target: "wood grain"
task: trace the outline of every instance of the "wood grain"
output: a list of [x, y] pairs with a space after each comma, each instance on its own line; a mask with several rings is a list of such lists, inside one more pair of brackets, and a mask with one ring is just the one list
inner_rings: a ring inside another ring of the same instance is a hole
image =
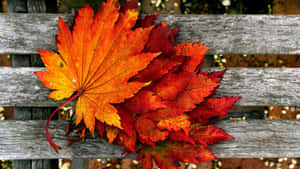
[[[159, 21], [166, 20], [171, 27], [180, 27], [179, 35], [176, 42], [202, 41], [206, 45], [213, 47], [208, 53], [211, 54], [294, 54], [300, 54], [300, 46], [299, 42], [300, 36], [300, 15], [290, 15], [286, 16], [280, 15], [193, 15], [161, 15]], [[58, 16], [60, 16], [70, 24], [72, 20], [72, 15], [54, 14], [0, 14], [0, 53], [23, 54], [29, 54], [36, 53], [36, 50], [44, 49], [55, 50], [56, 48], [54, 40], [57, 32], [57, 26]]]
[[[225, 74], [221, 85], [217, 92], [217, 96], [240, 96], [244, 97], [235, 105], [244, 106], [260, 106], [275, 105], [296, 106], [300, 106], [300, 69], [296, 68], [229, 68]], [[34, 74], [35, 71], [44, 70], [43, 68], [14, 68], [2, 67], [0, 70], [0, 105], [6, 106], [35, 107], [42, 107], [57, 106], [62, 102], [55, 102], [47, 97], [50, 91], [44, 87]], [[221, 70], [217, 68], [212, 68], [210, 69], [206, 69], [206, 71]]]
[[[85, 142], [78, 142], [69, 147], [66, 146], [68, 140], [77, 136], [74, 135], [68, 136], [64, 136], [64, 130], [67, 125], [67, 121], [52, 121], [50, 127], [50, 135], [59, 146], [60, 144], [63, 148], [59, 153], [55, 153], [53, 149], [50, 146], [46, 138], [44, 128], [47, 121], [0, 121], [0, 159], [42, 159], [65, 158], [120, 158], [123, 148], [119, 146], [112, 145], [101, 139], [88, 138]], [[235, 138], [235, 140], [228, 140], [209, 148], [220, 158], [227, 158], [272, 157], [300, 157], [300, 121], [294, 120], [255, 120], [243, 121], [225, 120], [216, 125], [223, 129]]]
[[[19, 107], [14, 107], [14, 119], [17, 120], [44, 120], [48, 119], [48, 118], [51, 113], [51, 108], [47, 108], [45, 107], [41, 108]], [[28, 159], [26, 160], [14, 160], [13, 163], [14, 169], [57, 169], [58, 167], [58, 161], [56, 160], [32, 160]], [[46, 7], [45, 0], [9, 0], [8, 2], [8, 6], [15, 7], [16, 7], [16, 3], [20, 3], [22, 2], [23, 4], [28, 3], [24, 6], [22, 6], [23, 11], [26, 11], [32, 13], [46, 12]], [[42, 66], [44, 65], [40, 62], [36, 62], [40, 60], [40, 55], [22, 55], [22, 57], [21, 57], [17, 55], [11, 55], [13, 64], [13, 67], [19, 67], [23, 66], [27, 67], [34, 66]], [[21, 10], [17, 8], [9, 8], [9, 12], [19, 12], [15, 9]]]

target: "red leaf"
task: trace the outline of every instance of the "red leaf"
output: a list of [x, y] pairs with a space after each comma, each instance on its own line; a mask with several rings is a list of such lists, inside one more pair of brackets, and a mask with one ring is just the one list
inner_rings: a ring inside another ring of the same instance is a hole
[[180, 131], [181, 129], [187, 134], [189, 133], [191, 122], [190, 124], [189, 117], [186, 115], [180, 115], [182, 116], [178, 116], [171, 118], [163, 120], [160, 120], [158, 124], [157, 123], [158, 128], [163, 129], [167, 129], [169, 131]]
[[191, 126], [190, 135], [196, 142], [206, 147], [206, 146], [219, 143], [220, 142], [224, 140], [231, 139], [233, 139], [234, 138], [223, 131], [223, 130], [213, 125], [203, 126], [201, 124], [197, 123]]
[[[216, 83], [220, 84], [224, 74], [226, 71], [226, 69], [225, 69], [221, 71], [206, 73], [208, 72], [201, 72], [198, 74], [202, 74], [206, 76]], [[212, 91], [211, 94], [212, 95], [214, 95], [216, 93], [216, 89]]]
[[174, 40], [176, 35], [178, 31], [178, 28], [172, 29], [174, 30], [169, 29], [166, 23], [167, 22], [162, 22], [153, 29], [150, 35], [148, 42], [145, 47], [144, 51], [147, 52], [161, 52], [166, 55], [168, 56], [172, 56], [175, 52], [173, 45]]
[[154, 145], [154, 143], [160, 141], [160, 140], [164, 140], [166, 139], [168, 135], [168, 131], [162, 131], [158, 128], [154, 122], [148, 119], [141, 117], [137, 119], [136, 124], [136, 129], [138, 133], [138, 137], [140, 138], [142, 142], [145, 142], [150, 145]]
[[132, 0], [128, 1], [124, 4], [121, 6], [120, 12], [124, 13], [129, 10], [134, 9], [138, 9], [139, 8], [138, 4], [138, 0]]
[[145, 113], [141, 115], [141, 117], [151, 119], [153, 121], [157, 122], [161, 120], [164, 120], [178, 116], [182, 116], [185, 109], [179, 106], [174, 102], [169, 101], [171, 102], [169, 102], [165, 102], [165, 104], [167, 107], [163, 109], [159, 109], [153, 112]]
[[128, 134], [129, 136], [133, 136], [134, 132], [135, 132], [134, 125], [134, 120], [135, 120], [132, 116], [132, 114], [127, 111], [126, 112], [122, 106], [116, 106], [117, 110], [118, 108], [118, 113], [121, 119], [121, 125], [122, 127], [124, 132]]
[[153, 162], [151, 150], [148, 150], [151, 148], [147, 147], [149, 148], [145, 148], [139, 153], [138, 160], [141, 160], [142, 161], [141, 164], [143, 168], [144, 169], [153, 169]]
[[159, 14], [155, 14], [157, 15], [148, 15], [143, 18], [144, 19], [139, 19], [137, 22], [136, 26], [139, 27], [145, 28], [151, 26], [155, 24], [155, 20], [158, 18]]
[[185, 132], [181, 130], [182, 131], [172, 132], [170, 133], [169, 136], [173, 141], [182, 141], [188, 143], [195, 144], [195, 140], [194, 142], [193, 138], [186, 134], [186, 132]]
[[204, 101], [204, 99], [210, 95], [212, 94], [210, 93], [216, 89], [219, 85], [219, 84], [214, 82], [209, 78], [207, 76], [200, 74], [196, 74], [191, 80], [188, 85], [184, 90], [184, 91], [179, 94], [177, 98], [177, 104], [182, 107], [186, 108], [186, 111], [194, 109], [196, 107], [195, 105], [200, 103]]
[[154, 148], [149, 146], [143, 148], [139, 154], [139, 160], [142, 160], [142, 164], [144, 169], [150, 169], [153, 165], [149, 162], [152, 161], [152, 157], [154, 159], [159, 168], [164, 169], [178, 169], [178, 162], [177, 164], [175, 160], [177, 160], [181, 161], [185, 163], [197, 163], [206, 161], [210, 161], [216, 159], [215, 155], [203, 146], [199, 145], [195, 145], [170, 141], [165, 141]]
[[97, 120], [96, 121], [95, 126], [99, 133], [100, 137], [104, 137], [103, 133], [104, 131], [104, 124]]
[[135, 133], [130, 136], [126, 134], [127, 133], [121, 131], [118, 136], [118, 141], [117, 139], [116, 144], [125, 146], [126, 150], [124, 151], [128, 150], [135, 153], [136, 137], [136, 133]]
[[197, 107], [197, 108], [192, 111], [188, 113], [190, 118], [193, 119], [202, 124], [208, 124], [211, 118], [221, 118], [225, 117], [228, 112], [228, 110], [230, 110], [236, 102], [236, 101], [240, 99], [242, 97], [234, 97], [229, 96], [229, 97], [209, 98], [203, 103]]
[[127, 109], [130, 112], [137, 114], [145, 113], [147, 112], [156, 110], [160, 108], [165, 108], [166, 106], [161, 99], [161, 98], [154, 93], [150, 91], [146, 90], [142, 90], [131, 99], [124, 103], [123, 107]]
[[[175, 55], [175, 50], [173, 44], [176, 35], [178, 30], [177, 28], [172, 30], [168, 28], [168, 27], [165, 21], [155, 27], [152, 31], [150, 35], [150, 37], [145, 47], [144, 51], [147, 52], [155, 51], [157, 52], [161, 52], [161, 55], [151, 62], [146, 69], [142, 70], [139, 74], [134, 77], [133, 80], [137, 80], [142, 82], [153, 81], [157, 80], [158, 79], [163, 75], [165, 74], [175, 66], [182, 64], [185, 60], [185, 57]], [[154, 23], [154, 21], [157, 17], [158, 16], [154, 15], [150, 17], [145, 17], [145, 21], [140, 21], [142, 22], [144, 28], [145, 23], [148, 27], [148, 23], [146, 24], [146, 19], [149, 20], [149, 23]]]
[[211, 48], [200, 44], [200, 42], [195, 42], [193, 43], [182, 43], [177, 45], [176, 48], [176, 55], [180, 55], [187, 56], [187, 60], [186, 60], [184, 65], [183, 68], [184, 71], [193, 72], [197, 69], [195, 68], [201, 69], [201, 65], [203, 64], [205, 58], [205, 54], [208, 49], [210, 49]]
[[162, 54], [156, 58], [149, 64], [147, 68], [143, 70], [137, 75], [132, 79], [135, 80], [142, 82], [155, 81], [162, 77], [162, 76], [166, 74], [174, 67], [179, 65], [183, 63], [185, 58], [181, 56], [174, 56], [168, 57], [163, 54]]
[[184, 90], [187, 87], [195, 73], [187, 72], [181, 72], [179, 73], [170, 73], [160, 80], [159, 80], [155, 86], [152, 90], [153, 91], [159, 95], [163, 100], [175, 100], [180, 92]]
[[200, 74], [204, 75], [208, 77], [213, 81], [217, 83], [220, 83], [224, 74], [226, 71], [226, 69], [225, 69], [221, 71], [212, 72], [208, 73], [209, 72], [201, 72]]
[[174, 141], [170, 141], [165, 144], [166, 145], [168, 146], [164, 149], [166, 149], [170, 155], [169, 157], [175, 159], [176, 159], [185, 163], [197, 163], [201, 162], [210, 161], [216, 159], [216, 157], [214, 154], [204, 147], [200, 145], [195, 145], [183, 143], [173, 142]]

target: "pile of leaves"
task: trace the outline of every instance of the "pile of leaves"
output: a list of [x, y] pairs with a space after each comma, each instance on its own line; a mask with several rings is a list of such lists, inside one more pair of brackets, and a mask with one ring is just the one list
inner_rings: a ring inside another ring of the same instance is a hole
[[[94, 136], [96, 130], [100, 137], [106, 138], [110, 143], [126, 146], [125, 152], [138, 153], [144, 169], [153, 168], [153, 158], [161, 169], [177, 168], [180, 161], [187, 163], [197, 163], [216, 159], [215, 155], [207, 149], [208, 145], [215, 144], [221, 141], [232, 138], [221, 129], [211, 124], [226, 116], [227, 112], [240, 97], [213, 97], [226, 70], [208, 73], [199, 71], [204, 61], [205, 53], [209, 48], [197, 42], [174, 45], [174, 41], [178, 28], [170, 29], [165, 22], [155, 25], [156, 15], [149, 16], [138, 20], [139, 10], [135, 1], [128, 2], [120, 8], [117, 0], [108, 0], [95, 15], [91, 7], [85, 6], [77, 13], [72, 33], [67, 25], [63, 20], [59, 18], [59, 31], [57, 37], [57, 45], [59, 54], [45, 50], [39, 52], [48, 71], [39, 72], [35, 73], [45, 86], [53, 90], [48, 97], [57, 100], [69, 99], [54, 111], [47, 122], [46, 133], [50, 144], [57, 151], [61, 148], [53, 143], [48, 132], [48, 125], [55, 112], [72, 100], [76, 99], [76, 130], [81, 132], [80, 140], [84, 138], [90, 133]], [[68, 126], [67, 133], [71, 131]]]

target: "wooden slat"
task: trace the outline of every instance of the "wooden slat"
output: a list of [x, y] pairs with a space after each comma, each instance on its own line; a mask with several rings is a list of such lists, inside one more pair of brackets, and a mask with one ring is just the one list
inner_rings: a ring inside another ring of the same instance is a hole
[[[105, 141], [98, 138], [95, 139], [89, 138], [84, 142], [74, 143], [71, 147], [66, 147], [68, 139], [74, 138], [74, 136], [64, 136], [64, 130], [67, 125], [67, 121], [53, 121], [50, 126], [50, 135], [59, 146], [60, 144], [63, 148], [58, 154], [51, 148], [46, 138], [44, 128], [47, 121], [0, 121], [0, 159], [33, 159], [72, 158], [117, 158], [121, 157], [122, 147], [113, 145], [111, 145]], [[241, 121], [225, 120], [216, 125], [222, 128], [231, 135], [235, 137], [235, 140], [228, 140], [209, 148], [220, 158], [227, 158], [270, 157], [300, 157], [300, 121], [294, 120], [257, 120]]]
[[[9, 7], [7, 11], [11, 13], [16, 12], [24, 12], [26, 11], [30, 13], [42, 13], [46, 12], [46, 5], [45, 0], [10, 0], [7, 2]], [[14, 120], [44, 120], [48, 118], [51, 113], [51, 108], [45, 108], [14, 107]], [[13, 163], [14, 169], [58, 169], [58, 160], [32, 160], [26, 159], [28, 160], [14, 160]], [[13, 67], [19, 67], [23, 66], [27, 67], [34, 66], [43, 66], [42, 62], [37, 62], [41, 60], [39, 55], [24, 55], [20, 56], [16, 55], [11, 55], [13, 64]]]
[[[235, 105], [244, 106], [260, 106], [275, 105], [298, 106], [300, 105], [300, 69], [296, 68], [229, 68], [227, 71], [220, 87], [217, 91], [218, 96], [240, 96], [244, 97]], [[59, 105], [62, 102], [55, 102], [47, 97], [49, 93], [48, 89], [44, 87], [34, 74], [33, 71], [44, 70], [43, 68], [14, 68], [2, 67], [0, 70], [0, 105], [7, 106], [29, 106], [33, 107], [35, 106], [46, 107]], [[210, 70], [221, 70], [217, 68], [207, 69]]]
[[[300, 54], [300, 47], [299, 43], [300, 35], [300, 15], [290, 15], [286, 16], [280, 15], [225, 15], [162, 15], [158, 21], [167, 20], [172, 27], [179, 26], [180, 30], [177, 42], [200, 41], [213, 48], [208, 52], [212, 54], [216, 53], [221, 54]], [[36, 53], [36, 50], [43, 49], [56, 49], [54, 40], [57, 29], [57, 21], [59, 15], [55, 14], [0, 14], [0, 53], [6, 53], [27, 54]], [[68, 15], [61, 15], [69, 24], [72, 20], [72, 16]]]

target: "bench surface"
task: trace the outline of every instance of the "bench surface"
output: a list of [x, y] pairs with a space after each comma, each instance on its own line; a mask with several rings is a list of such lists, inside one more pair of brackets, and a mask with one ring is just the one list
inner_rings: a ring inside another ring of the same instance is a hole
[[[217, 91], [217, 96], [242, 96], [242, 99], [237, 102], [236, 105], [243, 106], [264, 106], [273, 105], [296, 106], [300, 106], [300, 69], [296, 68], [229, 68], [225, 74], [220, 87]], [[2, 68], [0, 70], [0, 105], [9, 106], [20, 106], [26, 107], [30, 106], [32, 107], [58, 106], [62, 102], [55, 102], [47, 97], [50, 91], [45, 87], [41, 83], [34, 74], [33, 71], [46, 70], [42, 68]], [[205, 71], [219, 70], [223, 70], [218, 68], [211, 68]]]
[[[50, 146], [46, 138], [44, 129], [45, 127], [46, 121], [36, 121], [4, 121], [0, 123], [0, 159], [39, 159], [72, 158], [120, 158], [123, 148], [119, 146], [112, 145], [104, 140], [97, 138], [89, 138], [84, 142], [73, 143], [70, 147], [66, 147], [68, 139], [75, 138], [71, 136], [64, 136], [64, 132], [67, 125], [67, 121], [52, 121], [49, 128], [50, 136], [55, 140], [53, 141], [64, 148], [57, 154]], [[234, 140], [228, 140], [216, 145], [212, 146], [211, 149], [219, 158], [238, 158], [261, 157], [300, 157], [300, 121], [294, 120], [249, 120], [243, 121], [225, 120], [217, 124], [217, 126], [222, 128], [236, 139]]]
[[[176, 42], [202, 41], [205, 45], [213, 47], [208, 54], [300, 54], [300, 15], [290, 15], [286, 16], [280, 15], [196, 15], [162, 15], [158, 21], [166, 20], [173, 27], [180, 27], [179, 35]], [[97, 139], [87, 139], [85, 143], [76, 143], [69, 147], [65, 147], [68, 139], [72, 138], [63, 135], [66, 125], [66, 121], [52, 121], [50, 128], [51, 137], [60, 145], [65, 146], [59, 155], [55, 153], [48, 143], [44, 131], [45, 121], [0, 121], [0, 159], [30, 159], [75, 158], [105, 158], [120, 157], [121, 147], [111, 145], [104, 141]], [[221, 158], [242, 157], [300, 157], [300, 121], [294, 120], [256, 120], [236, 121], [225, 120], [217, 124], [231, 135], [235, 136], [235, 140], [229, 140], [210, 148]], [[273, 105], [300, 106], [300, 68], [229, 68], [217, 93], [220, 96], [240, 96], [244, 97], [235, 105], [242, 106], [268, 106]], [[56, 50], [54, 39], [57, 29], [58, 14], [9, 14], [0, 14], [0, 53], [23, 54], [15, 57], [22, 57], [26, 54], [35, 54], [38, 49]], [[34, 75], [34, 71], [43, 70], [43, 68], [14, 68], [0, 67], [0, 105], [22, 107], [42, 107], [57, 106], [61, 102], [55, 102], [47, 98], [49, 92]], [[72, 15], [59, 15], [71, 25]], [[210, 68], [205, 71], [220, 70], [216, 68]]]
[[[180, 27], [179, 33], [177, 38], [177, 42], [186, 42], [201, 41], [206, 45], [212, 47], [208, 54], [300, 54], [300, 15], [223, 15], [162, 15], [157, 22], [166, 21], [172, 27]], [[0, 53], [21, 54], [29, 54], [36, 53], [36, 50], [45, 49], [56, 49], [54, 41], [57, 31], [57, 27], [58, 16], [61, 16], [70, 26], [73, 16], [69, 15], [45, 14], [16, 14], [10, 13], [8, 14], [0, 14]]]

